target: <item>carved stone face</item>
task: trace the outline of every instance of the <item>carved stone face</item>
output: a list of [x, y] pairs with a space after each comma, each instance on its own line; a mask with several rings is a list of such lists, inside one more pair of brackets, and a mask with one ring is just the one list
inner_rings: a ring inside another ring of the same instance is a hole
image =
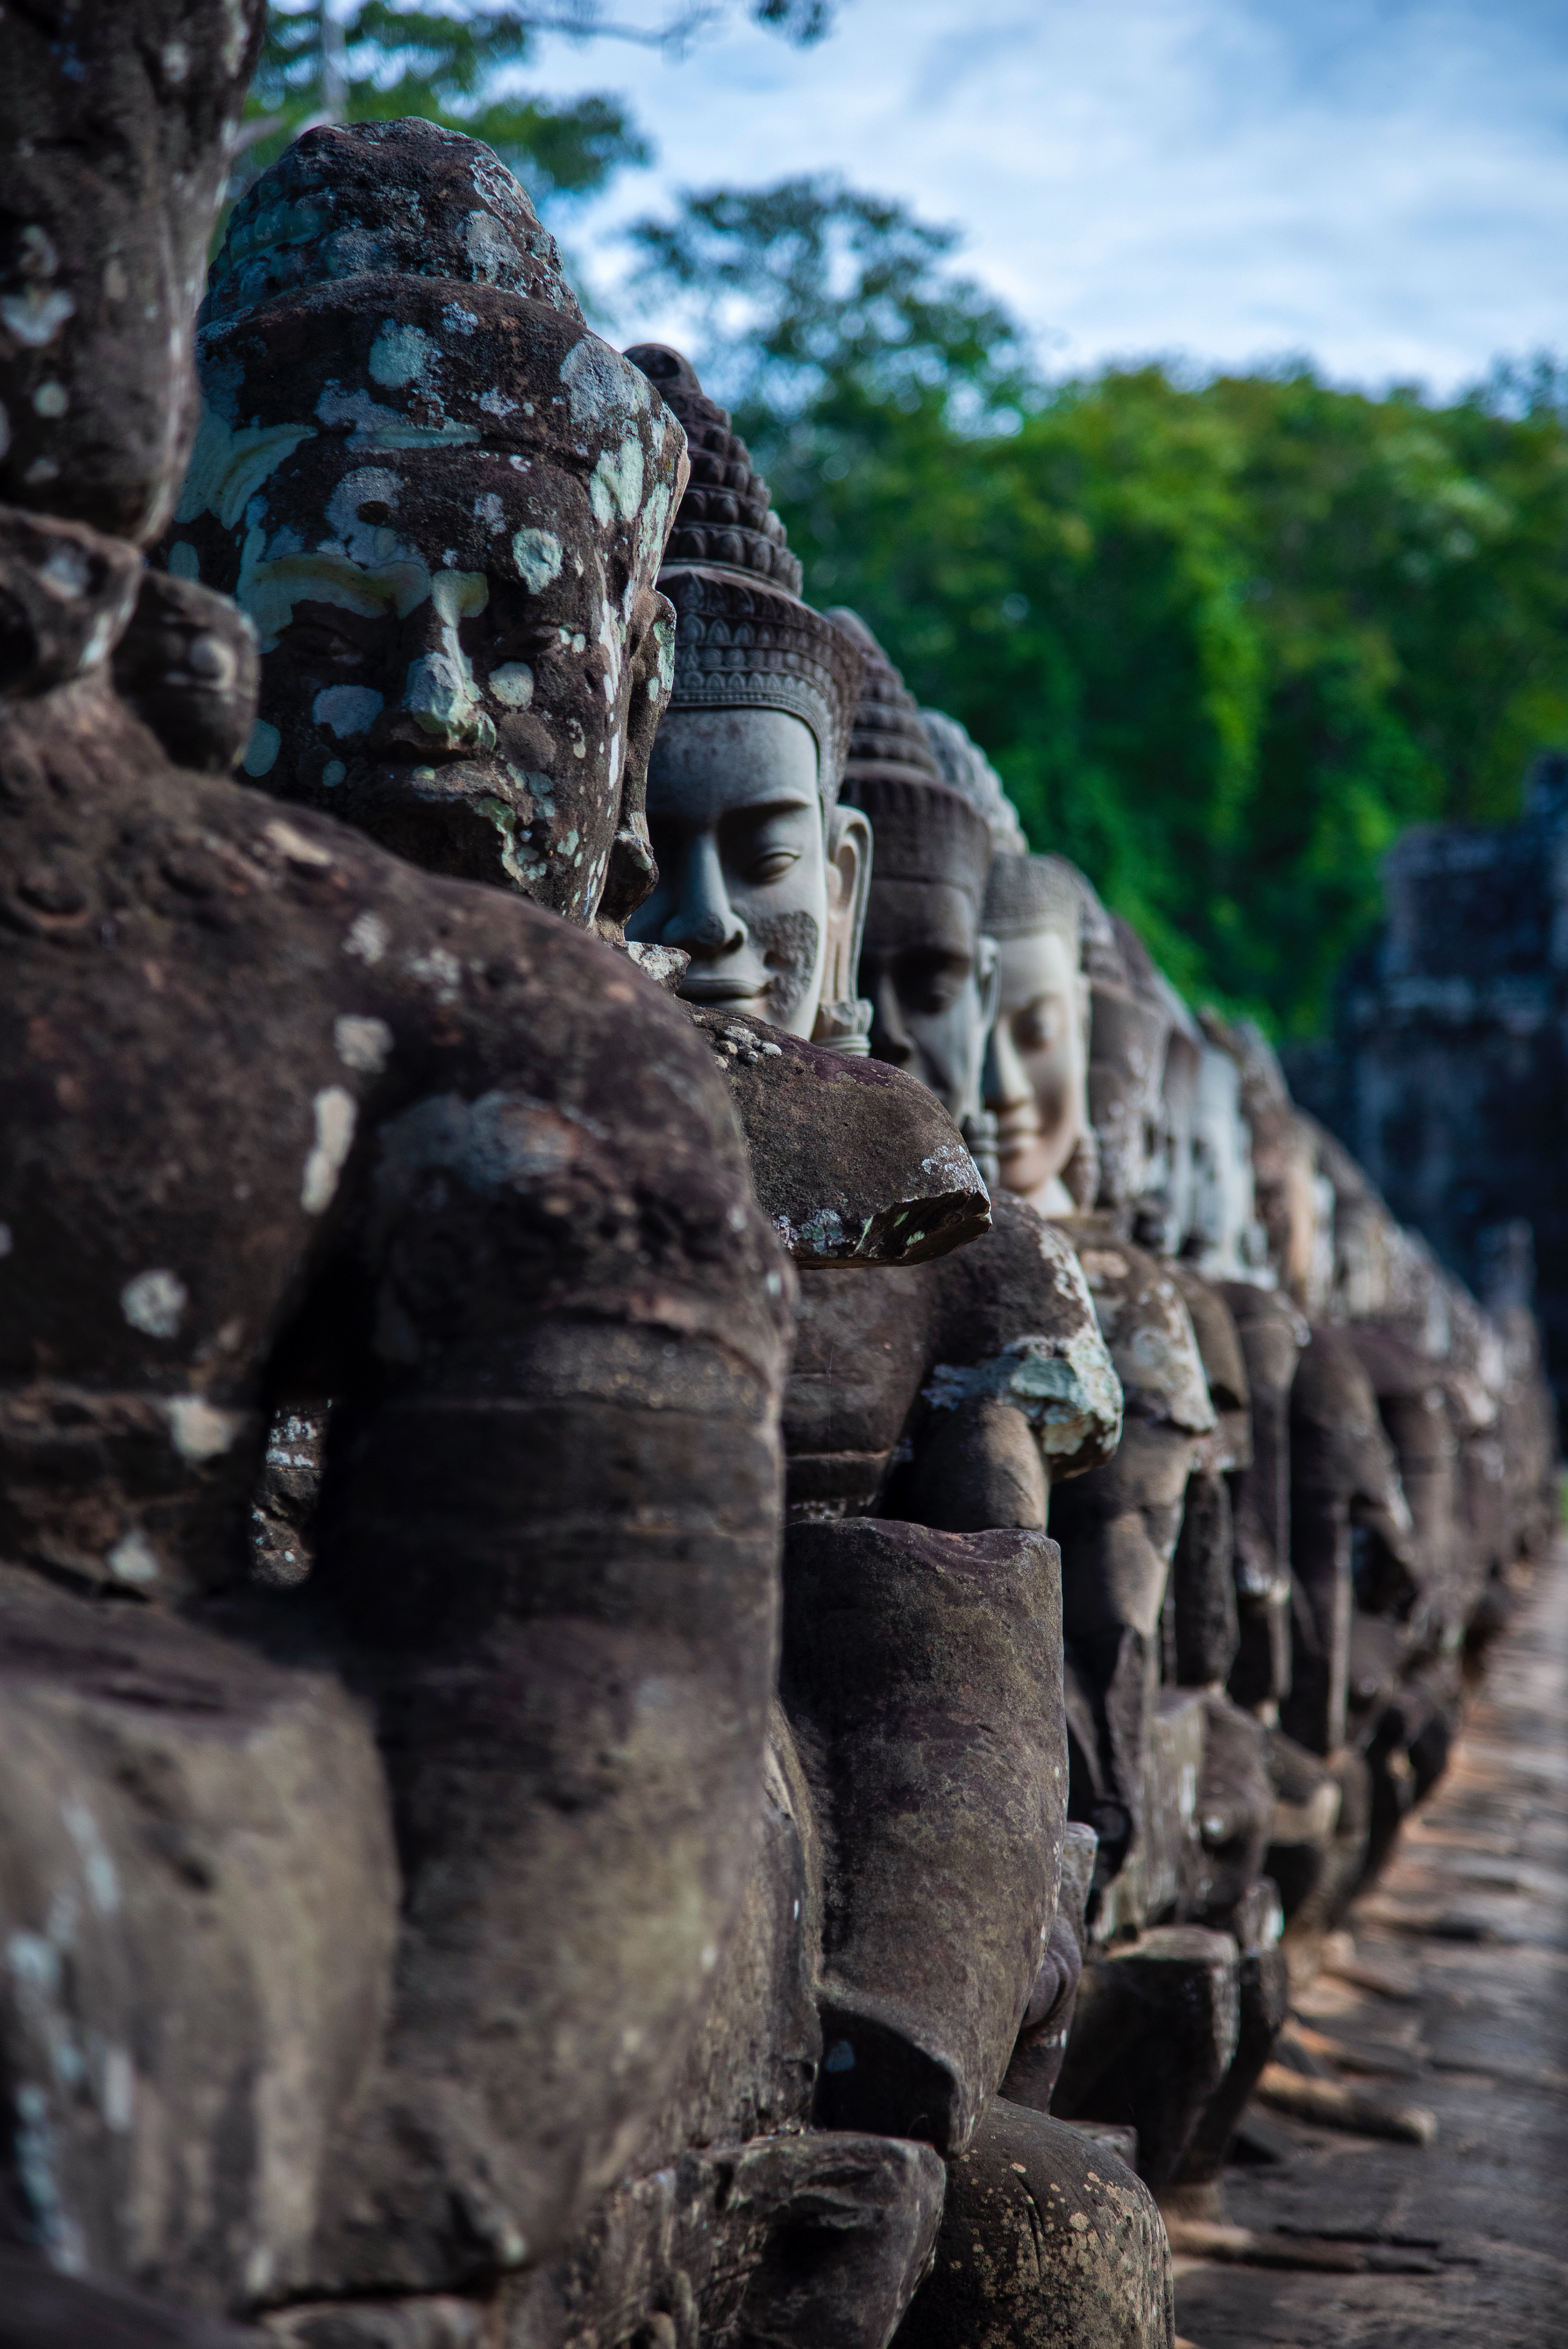
[[427, 869], [514, 886], [578, 925], [625, 918], [652, 879], [642, 806], [646, 758], [671, 673], [671, 615], [654, 585], [671, 505], [686, 472], [680, 431], [636, 370], [559, 309], [480, 284], [370, 275], [283, 294], [261, 306], [211, 316], [201, 333], [203, 419], [163, 561], [169, 572], [230, 592], [256, 626], [264, 660], [260, 716], [245, 771], [269, 791], [339, 815]]
[[1090, 1111], [1100, 1142], [1102, 1205], [1119, 1206], [1138, 1200], [1158, 1187], [1163, 1173], [1164, 1111], [1160, 1084], [1169, 1026], [1166, 1015], [1123, 987], [1096, 981], [1093, 986], [1088, 1089]]
[[483, 450], [356, 451], [338, 440], [310, 440], [281, 461], [266, 484], [265, 510], [244, 544], [234, 595], [259, 632], [264, 660], [258, 719], [244, 772], [276, 794], [337, 813], [426, 869], [513, 885], [579, 923], [597, 908], [618, 821], [628, 726], [650, 733], [658, 706], [626, 687], [652, 674], [661, 600], [645, 593], [628, 648], [582, 480], [562, 468]]
[[1174, 1028], [1168, 1040], [1160, 1088], [1157, 1141], [1149, 1155], [1146, 1191], [1138, 1205], [1134, 1226], [1135, 1238], [1158, 1255], [1179, 1254], [1192, 1228], [1194, 1192], [1193, 1140], [1199, 1056], [1197, 1045]]
[[1256, 1216], [1250, 1129], [1240, 1109], [1240, 1074], [1229, 1054], [1209, 1046], [1201, 1053], [1193, 1111], [1191, 1150], [1193, 1182], [1190, 1251], [1200, 1271], [1216, 1278], [1235, 1278], [1266, 1263], [1266, 1243]]
[[853, 936], [858, 924], [869, 863], [867, 819], [848, 809], [825, 816], [818, 788], [818, 746], [804, 720], [782, 710], [676, 708], [665, 717], [651, 750], [647, 816], [659, 876], [653, 894], [627, 925], [631, 939], [680, 948], [692, 958], [680, 994], [695, 1003], [732, 1007], [809, 1040], [821, 1001], [846, 995]]
[[1044, 929], [997, 942], [999, 1000], [985, 1061], [985, 1105], [998, 1119], [997, 1145], [1003, 1185], [1044, 1212], [1071, 1213], [1073, 1203], [1060, 1177], [1086, 1125], [1086, 1023], [1084, 990], [1072, 945], [1059, 931]]
[[874, 867], [859, 967], [859, 991], [874, 1004], [870, 1054], [916, 1076], [934, 1092], [955, 1119], [970, 1118], [978, 1109], [982, 1061], [994, 990], [995, 942], [980, 936], [976, 905], [966, 891], [940, 879], [877, 881]]

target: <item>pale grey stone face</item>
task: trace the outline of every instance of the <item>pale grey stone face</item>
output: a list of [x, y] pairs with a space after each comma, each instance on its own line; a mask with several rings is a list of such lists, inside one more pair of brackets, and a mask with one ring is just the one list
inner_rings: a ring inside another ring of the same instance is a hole
[[1086, 1028], [1083, 990], [1071, 942], [1058, 931], [1043, 929], [998, 941], [999, 1007], [989, 1041], [985, 1071], [985, 1104], [998, 1118], [998, 1149], [1003, 1184], [1045, 1211], [1070, 1212], [1072, 1204], [1059, 1180], [1086, 1126]]
[[811, 1036], [821, 996], [833, 902], [815, 740], [803, 720], [782, 710], [676, 709], [665, 715], [649, 764], [648, 821], [659, 877], [654, 892], [627, 926], [629, 938], [680, 948], [692, 958], [680, 993], [695, 1003], [732, 1006], [802, 1037]]
[[1190, 1227], [1199, 1268], [1214, 1278], [1237, 1278], [1262, 1261], [1262, 1240], [1256, 1216], [1250, 1131], [1239, 1107], [1239, 1073], [1229, 1055], [1210, 1046], [1202, 1052], [1194, 1106], [1191, 1139], [1192, 1186]]

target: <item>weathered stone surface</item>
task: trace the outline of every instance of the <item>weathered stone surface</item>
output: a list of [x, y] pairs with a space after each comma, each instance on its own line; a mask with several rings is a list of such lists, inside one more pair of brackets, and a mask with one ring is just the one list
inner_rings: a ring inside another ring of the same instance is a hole
[[1200, 1442], [1217, 1423], [1189, 1313], [1176, 1283], [1156, 1259], [1119, 1239], [1108, 1216], [1075, 1219], [1058, 1227], [1075, 1246], [1127, 1403], [1122, 1440], [1113, 1459], [1054, 1494], [1050, 1524], [1064, 1557], [1064, 1626], [1074, 1668], [1093, 1709], [1094, 1759], [1085, 1754], [1084, 1769], [1094, 1788], [1085, 1816], [1100, 1836], [1103, 1882], [1123, 1868], [1147, 1831], [1149, 1723], [1159, 1680], [1161, 1615], [1187, 1489]]
[[1560, 752], [1545, 753], [1527, 778], [1523, 819], [1509, 827], [1413, 827], [1385, 860], [1386, 927], [1347, 963], [1337, 989], [1332, 1038], [1286, 1055], [1299, 1098], [1347, 1145], [1398, 1218], [1421, 1232], [1443, 1262], [1485, 1298], [1498, 1238], [1521, 1218], [1532, 1229], [1550, 1373], [1561, 1399], [1568, 1355], [1568, 1228], [1560, 1178], [1568, 1100], [1561, 1029], [1568, 932], [1563, 921], [1563, 839], [1568, 809], [1568, 767]]
[[792, 1527], [786, 1550], [782, 1691], [817, 1795], [827, 1854], [821, 2009], [826, 2046], [815, 2108], [819, 2123], [923, 2138], [944, 2151], [965, 2145], [1002, 2079], [1049, 1933], [1056, 1899], [1067, 1785], [1060, 1682], [1060, 1599], [1055, 1547], [1038, 1533], [1002, 1530], [960, 1536], [883, 1520]]
[[1229, 2067], [1207, 2102], [1166, 2192], [1171, 2205], [1186, 2216], [1222, 2219], [1223, 2200], [1219, 2188], [1222, 2167], [1234, 2131], [1286, 2021], [1289, 2010], [1289, 1968], [1284, 1951], [1275, 1943], [1242, 1942], [1238, 1976], [1238, 2027], [1236, 2047]]
[[[775, 1421], [794, 1276], [753, 1198], [729, 1095], [683, 1013], [601, 945], [513, 896], [430, 879], [318, 814], [175, 767], [115, 691], [108, 658], [131, 612], [135, 548], [23, 515], [6, 528], [6, 564], [29, 573], [64, 658], [23, 653], [0, 743], [0, 911], [10, 942], [0, 1037], [0, 1543], [29, 1628], [13, 1643], [0, 1832], [30, 1958], [0, 1998], [9, 2087], [50, 2159], [18, 2170], [18, 2224], [88, 2266], [219, 2309], [340, 2292], [448, 2298], [565, 2238], [669, 2095], [753, 1858], [773, 1665], [780, 1475]], [[193, 45], [182, 80], [158, 46], [176, 19], [149, 0], [76, 54], [18, 23], [5, 147], [52, 240], [51, 282], [93, 312], [114, 203], [126, 238], [168, 257], [200, 251], [218, 177], [222, 108], [211, 107], [207, 152], [148, 125], [142, 177], [108, 174], [76, 214], [27, 149], [15, 109], [42, 76], [79, 116], [145, 90], [144, 55], [202, 107], [219, 70], [238, 107], [248, 22], [219, 0], [178, 15]], [[265, 1404], [295, 1386], [335, 1395], [317, 1574], [304, 1590], [239, 1599]], [[151, 529], [161, 499], [133, 385], [119, 406], [67, 408], [82, 468]], [[144, 325], [167, 464], [177, 444], [183, 341]], [[31, 381], [26, 350], [0, 357], [0, 390]]]
[[0, 2246], [0, 2297], [6, 2349], [265, 2349], [266, 2333], [182, 2311], [107, 2282], [68, 2277], [51, 2270], [36, 2258]]
[[198, 329], [202, 422], [162, 559], [168, 570], [232, 594], [257, 627], [264, 657], [259, 719], [245, 771], [278, 796], [337, 813], [427, 868], [523, 891], [577, 924], [618, 926], [652, 885], [643, 802], [649, 751], [670, 683], [673, 618], [654, 581], [686, 467], [683, 434], [643, 375], [586, 327], [523, 191], [487, 146], [421, 119], [316, 128], [286, 151], [237, 206]]
[[726, 1078], [747, 1138], [757, 1199], [798, 1267], [915, 1265], [963, 1247], [992, 1227], [990, 1197], [954, 1122], [927, 1086], [878, 1061], [853, 1058], [804, 1042], [761, 1021], [723, 1010], [693, 1011]]
[[74, 5], [7, 17], [5, 75], [0, 96], [0, 282], [4, 337], [0, 386], [9, 428], [0, 462], [0, 499], [133, 541], [150, 538], [165, 519], [195, 421], [188, 376], [192, 321], [212, 222], [228, 167], [227, 130], [236, 122], [262, 34], [262, 10], [241, 0], [74, 0]]
[[816, 1811], [783, 1709], [774, 1707], [760, 1843], [740, 1909], [719, 1951], [701, 2023], [666, 2103], [645, 2133], [630, 2168], [563, 2254], [509, 2294], [507, 2343], [535, 2344], [660, 2339], [659, 2323], [672, 2324], [676, 2340], [841, 2340], [881, 2349], [904, 2311], [929, 2250], [943, 2178], [934, 2153], [902, 2141], [808, 2129], [823, 2051], [817, 2008], [824, 1906], [823, 1848]]
[[118, 695], [146, 723], [177, 766], [225, 776], [238, 765], [251, 739], [259, 682], [259, 654], [254, 629], [231, 600], [188, 580], [144, 569], [130, 621], [113, 650], [113, 676]]
[[1114, 1450], [1121, 1427], [1121, 1393], [1077, 1262], [1059, 1233], [1004, 1194], [992, 1202], [992, 1227], [981, 1238], [932, 1263], [870, 1270], [825, 1268], [803, 1275], [798, 1334], [783, 1413], [792, 1516], [881, 1515], [969, 1532], [1003, 1524], [1044, 1528], [1050, 1483], [1103, 1462]]
[[1334, 1753], [1345, 1741], [1352, 1602], [1351, 1539], [1353, 1521], [1363, 1529], [1376, 1558], [1376, 1575], [1398, 1598], [1410, 1590], [1406, 1577], [1413, 1561], [1410, 1516], [1395, 1459], [1353, 1334], [1316, 1327], [1296, 1372], [1291, 1393], [1291, 1559], [1300, 1600], [1293, 1626], [1292, 1684], [1281, 1709], [1281, 1723], [1293, 1739], [1322, 1755]]
[[0, 2031], [26, 2137], [19, 2200], [54, 2261], [115, 2270], [213, 2304], [306, 2271], [334, 2135], [366, 2086], [388, 2013], [400, 1889], [389, 1805], [369, 1716], [330, 1671], [307, 1660], [268, 1663], [241, 1643], [133, 1602], [95, 1607], [14, 1567], [1, 1570], [0, 1905], [6, 1920], [9, 1969]]
[[1251, 1402], [1251, 1459], [1231, 1476], [1238, 1609], [1238, 1655], [1227, 1685], [1238, 1702], [1250, 1707], [1276, 1703], [1290, 1685], [1289, 1611], [1290, 1598], [1291, 1474], [1290, 1397], [1302, 1349], [1307, 1341], [1307, 1326], [1286, 1298], [1249, 1282], [1229, 1281], [1219, 1284], [1237, 1330], [1247, 1368]]
[[1068, 2040], [1089, 1937], [1087, 1912], [1098, 1842], [1094, 1831], [1078, 1821], [1069, 1821], [1064, 1832], [1062, 1868], [1055, 1916], [1002, 2084], [1002, 2093], [1011, 2103], [1047, 2113]]
[[1182, 1892], [1182, 1914], [1192, 1921], [1236, 1930], [1236, 1920], [1255, 1895], [1272, 1827], [1274, 1795], [1268, 1772], [1264, 1733], [1256, 1719], [1216, 1690], [1202, 1693], [1203, 1749], [1195, 1800], [1197, 1862]]
[[1240, 1961], [1232, 1937], [1191, 1925], [1156, 1928], [1128, 1946], [1095, 1954], [1080, 1985], [1077, 2015], [1054, 2098], [1063, 2115], [1132, 2123], [1138, 2128], [1138, 2174], [1158, 2193], [1173, 2179], [1207, 2104], [1228, 2072], [1237, 2053], [1240, 2024]]
[[[10, 1086], [48, 1086], [47, 1118], [9, 1123], [5, 1544], [82, 1585], [192, 1594], [230, 1576], [254, 1463], [254, 1379], [308, 1250], [374, 1299], [394, 1353], [355, 1357], [365, 1324], [320, 1290], [344, 1402], [342, 1467], [324, 1547], [340, 1656], [379, 1651], [373, 1679], [404, 1825], [409, 2060], [446, 2064], [454, 2014], [482, 2029], [486, 1995], [464, 1966], [504, 1961], [507, 2009], [535, 1963], [591, 1981], [592, 2034], [618, 2038], [605, 1969], [636, 1955], [636, 2004], [649, 2013], [651, 1904], [685, 1921], [661, 1958], [676, 2006], [630, 2064], [570, 2048], [571, 2112], [613, 2176], [622, 2133], [697, 2005], [702, 1934], [722, 1925], [744, 1878], [769, 1666], [774, 1458], [765, 1396], [779, 1339], [762, 1287], [773, 1243], [752, 1218], [725, 1093], [682, 1016], [628, 970], [520, 905], [435, 885], [306, 813], [291, 819], [233, 787], [149, 772], [140, 732], [88, 685], [11, 720], [11, 771], [37, 777], [14, 818], [23, 874], [30, 815], [115, 911], [111, 939], [64, 956], [38, 920], [14, 953], [14, 1009], [50, 1018], [14, 1035]], [[653, 1640], [670, 1685], [689, 1665], [710, 1688], [684, 1716], [709, 1759], [636, 1712], [621, 1716], [627, 1763], [582, 1783], [577, 1818], [532, 1796], [507, 1716], [528, 1722], [546, 1786], [582, 1748], [575, 1705], [612, 1707], [635, 1640]], [[565, 2149], [533, 2055], [514, 2074], [542, 2131], [532, 2184], [511, 2173], [537, 2240], [594, 2184]], [[580, 1523], [632, 1526], [663, 1490], [683, 1564], [672, 1581], [663, 1537], [611, 1537], [602, 1621], [585, 1618]], [[597, 1065], [550, 1026], [583, 1019], [556, 983], [575, 953], [581, 1003], [604, 1006]], [[485, 1562], [493, 1526], [514, 1527], [524, 1508], [532, 1598]], [[536, 1870], [587, 1906], [580, 1948], [524, 1888]], [[504, 1886], [514, 1922], [440, 1942], [441, 1909], [484, 1909]], [[571, 1630], [550, 1638], [552, 1548], [572, 1566]], [[693, 1476], [726, 1500], [711, 1531], [684, 1527]], [[569, 1241], [589, 1197], [597, 1228], [632, 1241], [602, 1254]], [[640, 1550], [661, 1597], [639, 1617], [630, 1603], [629, 1559]], [[506, 1771], [487, 1810], [472, 1772], [488, 1738]], [[689, 1261], [712, 1305], [667, 1321]], [[604, 1102], [619, 1096], [628, 1120], [620, 1143], [597, 1142]], [[616, 1847], [638, 1851], [637, 1885], [609, 1892]], [[24, 1332], [53, 1330], [55, 1361], [39, 1379]], [[733, 1802], [737, 1840], [721, 1859], [712, 1805]], [[646, 1019], [657, 1023], [629, 1090], [622, 1065]], [[639, 1196], [676, 1201], [674, 1224], [645, 1225]], [[456, 1611], [450, 1563], [467, 1542], [473, 1565]], [[526, 1456], [557, 1464], [551, 1488], [509, 1447], [527, 1428]], [[514, 2108], [504, 2124], [512, 2164], [533, 2127]], [[405, 2227], [399, 2258], [444, 2264]], [[182, 1089], [166, 1080], [182, 1000]], [[96, 1005], [104, 988], [116, 1004], [112, 1051]], [[640, 1090], [675, 1085], [664, 1123]], [[112, 2268], [130, 2254], [117, 2237], [92, 2248]], [[530, 1621], [525, 1649], [507, 1648], [506, 1621]], [[173, 1138], [182, 1174], [154, 1183]], [[480, 1735], [485, 1685], [504, 1710]], [[571, 1494], [576, 1473], [590, 1477], [589, 1518]], [[181, 974], [173, 1002], [144, 975]], [[486, 2059], [487, 2092], [505, 2097], [504, 2075]], [[588, 1438], [610, 1413], [615, 1450]], [[523, 1036], [539, 1055], [519, 1086]], [[431, 1907], [416, 1892], [428, 1852]], [[502, 1385], [481, 1365], [501, 1347]], [[560, 1314], [586, 1319], [568, 1343]]]
[[730, 2349], [765, 2349], [799, 2343], [827, 2349], [887, 2349], [929, 2257], [943, 2199], [943, 2167], [931, 2147], [883, 2136], [813, 2131], [698, 2149], [612, 2196], [568, 2256], [548, 2275], [511, 2291], [504, 2338], [507, 2349], [588, 2349], [635, 2343], [672, 2349], [712, 2342]]
[[1171, 2349], [1174, 2323], [1168, 2245], [1151, 2195], [1137, 2176], [1102, 2146], [1063, 2123], [998, 2098], [970, 2147], [950, 2162], [948, 2192], [933, 2268], [898, 2336], [898, 2349]]

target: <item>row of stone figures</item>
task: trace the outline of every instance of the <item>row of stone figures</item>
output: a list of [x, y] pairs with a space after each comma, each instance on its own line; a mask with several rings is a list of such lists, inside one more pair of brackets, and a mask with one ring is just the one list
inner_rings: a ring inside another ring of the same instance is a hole
[[992, 771], [959, 726], [916, 705], [857, 617], [815, 612], [749, 454], [678, 354], [594, 336], [522, 191], [485, 147], [415, 120], [308, 132], [235, 208], [194, 331], [202, 416], [185, 398], [200, 271], [262, 22], [260, 0], [45, 0], [8, 17], [0, 113], [0, 1349], [2, 2335], [18, 2344], [295, 2342], [314, 2349], [1138, 2349], [1173, 2337], [1165, 2209], [1216, 2216], [1224, 2148], [1314, 1951], [1441, 1767], [1465, 1664], [1550, 1526], [1553, 1434], [1527, 1314], [1487, 1319], [1291, 1101], [1262, 1038], [1189, 1013], [1130, 932], [1061, 859], [1030, 854]]

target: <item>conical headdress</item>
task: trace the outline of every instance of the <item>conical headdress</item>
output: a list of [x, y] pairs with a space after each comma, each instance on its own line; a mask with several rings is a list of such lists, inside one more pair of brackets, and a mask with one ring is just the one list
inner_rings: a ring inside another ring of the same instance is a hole
[[844, 788], [844, 798], [869, 816], [873, 832], [874, 880], [943, 880], [965, 891], [979, 912], [992, 855], [992, 835], [985, 818], [967, 795], [950, 788], [943, 777], [914, 698], [864, 621], [849, 607], [836, 607], [830, 616], [860, 647], [866, 660]]
[[801, 565], [787, 545], [784, 523], [771, 509], [771, 493], [723, 409], [705, 395], [688, 359], [667, 346], [643, 343], [625, 355], [648, 376], [686, 431], [692, 473], [677, 513], [659, 584], [677, 609], [677, 634], [672, 707], [775, 708], [803, 719], [817, 741], [819, 785], [825, 806], [832, 808], [838, 796], [860, 685], [860, 653], [838, 628], [800, 599]]
[[380, 451], [478, 449], [556, 465], [584, 479], [588, 513], [610, 565], [636, 588], [651, 582], [684, 474], [684, 437], [641, 373], [586, 326], [550, 239], [517, 181], [485, 144], [417, 119], [316, 129], [290, 147], [235, 209], [197, 325], [203, 418], [177, 518], [185, 552], [170, 549], [171, 568], [195, 564], [206, 583], [232, 588], [254, 498], [302, 443], [336, 439], [373, 464]]

